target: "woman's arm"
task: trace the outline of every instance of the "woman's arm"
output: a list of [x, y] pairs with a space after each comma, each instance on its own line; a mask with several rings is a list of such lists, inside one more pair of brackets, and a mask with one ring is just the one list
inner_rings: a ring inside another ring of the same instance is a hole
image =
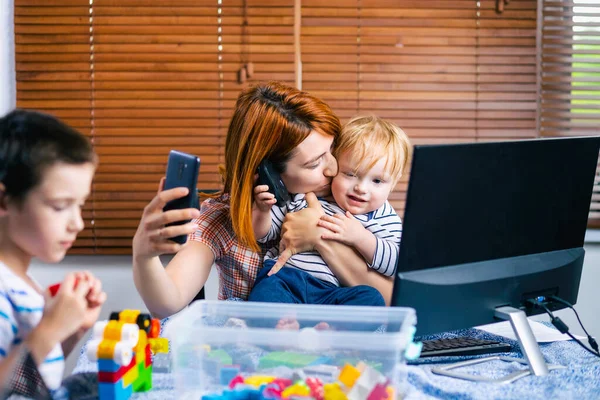
[[393, 285], [393, 279], [384, 276], [370, 269], [364, 259], [352, 248], [340, 243], [324, 240], [320, 238], [326, 230], [317, 226], [319, 219], [324, 213], [319, 202], [314, 194], [310, 193], [305, 196], [308, 203], [308, 208], [292, 213], [288, 213], [282, 228], [281, 239], [282, 252], [277, 263], [285, 263], [287, 257], [302, 251], [317, 250], [343, 285], [352, 286], [363, 284], [372, 286], [379, 290], [388, 305], [390, 301]]
[[[204, 244], [193, 242], [188, 243], [182, 246], [168, 239], [175, 236], [193, 233], [197, 226], [192, 222], [185, 224], [166, 227], [168, 223], [200, 217], [200, 212], [196, 209], [174, 210], [163, 212], [164, 205], [168, 202], [186, 195], [188, 190], [184, 188], [176, 188], [170, 190], [160, 191], [144, 210], [141, 220], [133, 240], [133, 274], [136, 287], [147, 307], [153, 315], [161, 318], [174, 314], [186, 306], [202, 288], [208, 277], [214, 258], [212, 251]], [[178, 253], [165, 269], [161, 263], [159, 254]], [[160, 185], [162, 189], [163, 180]]]

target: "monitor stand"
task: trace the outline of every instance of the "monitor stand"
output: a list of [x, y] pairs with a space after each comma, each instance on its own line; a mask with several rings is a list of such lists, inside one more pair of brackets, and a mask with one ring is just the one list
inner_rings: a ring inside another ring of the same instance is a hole
[[[432, 368], [433, 373], [455, 378], [481, 382], [491, 382], [507, 384], [529, 375], [542, 376], [548, 375], [551, 370], [561, 369], [566, 367], [558, 365], [547, 365], [545, 361], [529, 324], [525, 313], [518, 309], [511, 307], [498, 307], [495, 312], [495, 317], [504, 320], [509, 320], [514, 331], [525, 359], [521, 359], [510, 357], [498, 356], [494, 356], [460, 362], [437, 368]], [[500, 378], [491, 378], [479, 375], [473, 375], [452, 371], [455, 369], [467, 366], [493, 361], [498, 360], [508, 362], [515, 362], [529, 366], [529, 370], [520, 370]]]

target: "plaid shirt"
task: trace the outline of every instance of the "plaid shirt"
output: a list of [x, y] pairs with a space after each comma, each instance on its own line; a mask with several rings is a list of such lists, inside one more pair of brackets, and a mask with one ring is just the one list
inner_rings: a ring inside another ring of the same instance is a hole
[[51, 395], [42, 378], [32, 357], [25, 347], [21, 346], [21, 350], [20, 355], [7, 382], [0, 386], [0, 399], [4, 399], [15, 395], [35, 399], [51, 399]]
[[258, 272], [261, 266], [265, 250], [273, 246], [275, 242], [271, 241], [261, 246], [261, 254], [257, 254], [251, 249], [239, 243], [234, 233], [230, 218], [229, 194], [225, 194], [217, 198], [205, 200], [201, 205], [201, 216], [194, 221], [199, 227], [190, 237], [191, 240], [205, 244], [213, 252], [219, 275], [219, 286], [218, 299], [223, 300], [230, 298], [240, 298], [246, 301], [253, 286]]

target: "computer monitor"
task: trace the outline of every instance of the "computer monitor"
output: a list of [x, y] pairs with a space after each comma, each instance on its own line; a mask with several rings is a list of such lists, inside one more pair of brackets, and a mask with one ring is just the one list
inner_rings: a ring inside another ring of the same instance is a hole
[[[556, 295], [572, 303], [576, 303], [584, 257], [583, 245], [600, 146], [600, 137], [542, 139], [502, 142], [415, 146], [403, 222], [403, 232], [391, 305], [414, 307], [417, 312], [417, 335], [448, 331], [494, 322], [499, 307], [508, 306], [525, 311], [526, 315], [538, 314], [543, 311], [529, 306], [527, 300], [542, 296]], [[563, 308], [561, 304], [551, 303], [553, 309]]]
[[[584, 258], [583, 246], [600, 147], [600, 137], [580, 137], [499, 142], [415, 146], [403, 221], [403, 231], [391, 305], [413, 307], [417, 312], [417, 335], [450, 331], [498, 321], [498, 317], [511, 320], [525, 354], [531, 364], [537, 357], [543, 359], [524, 316], [544, 312], [530, 304], [527, 300], [555, 295], [573, 304], [577, 299]], [[549, 303], [548, 307], [553, 310], [565, 307], [559, 303]], [[520, 316], [505, 314], [506, 310], [516, 311]]]

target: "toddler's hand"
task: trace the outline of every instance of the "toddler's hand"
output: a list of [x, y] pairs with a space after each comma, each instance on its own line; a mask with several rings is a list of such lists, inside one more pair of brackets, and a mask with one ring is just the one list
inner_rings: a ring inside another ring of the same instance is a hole
[[321, 238], [328, 240], [335, 240], [350, 246], [354, 246], [361, 241], [364, 236], [365, 227], [348, 211], [344, 214], [335, 214], [334, 216], [322, 215], [317, 225], [325, 228], [329, 231], [322, 234]]
[[259, 185], [254, 188], [254, 202], [255, 206], [262, 212], [269, 212], [274, 204], [276, 204], [277, 201], [272, 193], [268, 192], [269, 188], [268, 185]]

